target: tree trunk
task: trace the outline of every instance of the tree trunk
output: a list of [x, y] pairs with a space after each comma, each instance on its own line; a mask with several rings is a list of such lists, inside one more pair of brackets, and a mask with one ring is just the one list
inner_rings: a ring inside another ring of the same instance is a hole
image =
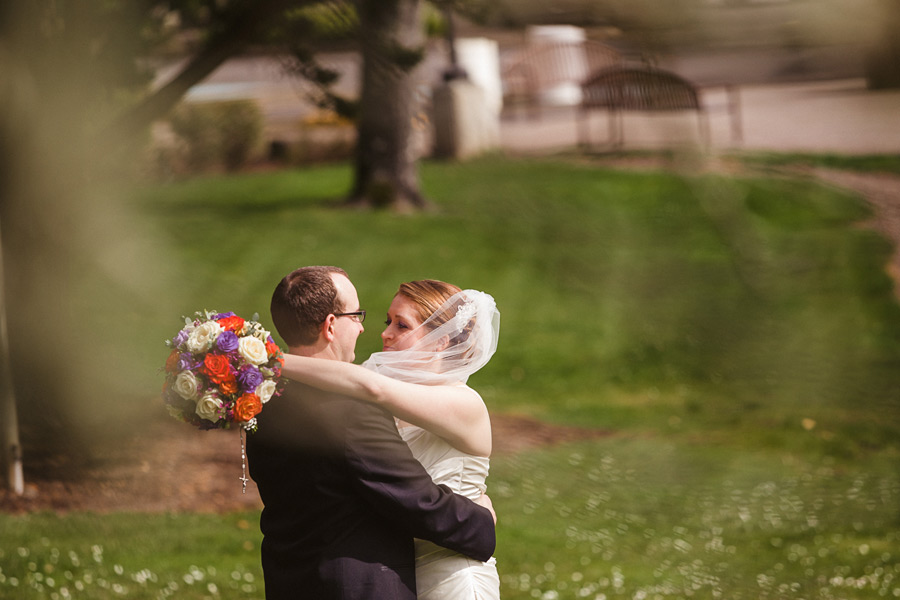
[[361, 51], [363, 56], [361, 96], [353, 188], [349, 200], [350, 204], [393, 209], [403, 211], [426, 207], [427, 203], [420, 191], [413, 135], [414, 92], [412, 71], [424, 56], [424, 31], [419, 19], [420, 0], [357, 0], [360, 20]]
[[882, 0], [880, 4], [881, 10], [880, 29], [880, 37], [873, 43], [866, 61], [866, 73], [868, 89], [877, 89], [900, 88], [900, 0]]

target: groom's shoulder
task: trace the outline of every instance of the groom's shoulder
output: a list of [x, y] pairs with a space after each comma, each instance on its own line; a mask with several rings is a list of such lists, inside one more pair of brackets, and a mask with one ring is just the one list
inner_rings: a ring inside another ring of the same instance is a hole
[[288, 382], [279, 398], [275, 399], [282, 410], [303, 412], [306, 417], [315, 420], [321, 419], [331, 421], [338, 419], [337, 424], [348, 426], [359, 420], [376, 419], [383, 419], [392, 420], [392, 416], [383, 409], [374, 404], [343, 395], [324, 391], [294, 382]]
[[269, 445], [280, 448], [311, 451], [317, 448], [340, 448], [351, 434], [347, 433], [364, 421], [361, 415], [369, 410], [354, 399], [288, 384], [281, 394], [270, 399], [258, 416], [258, 428], [253, 437], [256, 446]]

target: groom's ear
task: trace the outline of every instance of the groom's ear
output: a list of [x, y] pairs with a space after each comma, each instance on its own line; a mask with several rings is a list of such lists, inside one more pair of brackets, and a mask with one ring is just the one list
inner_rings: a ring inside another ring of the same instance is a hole
[[331, 313], [322, 324], [321, 323], [319, 334], [322, 338], [329, 342], [333, 342], [336, 334], [335, 327], [336, 317]]

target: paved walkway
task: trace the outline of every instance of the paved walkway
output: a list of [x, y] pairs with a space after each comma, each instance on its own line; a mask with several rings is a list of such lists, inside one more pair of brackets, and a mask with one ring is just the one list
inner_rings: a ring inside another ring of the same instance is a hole
[[900, 176], [894, 175], [852, 172], [823, 169], [815, 169], [812, 174], [823, 182], [857, 192], [868, 201], [873, 210], [874, 216], [871, 223], [872, 227], [894, 243], [894, 249], [890, 261], [886, 268], [888, 273], [894, 281], [895, 296], [900, 300]]
[[[703, 95], [712, 108], [709, 118], [712, 150], [742, 149], [760, 151], [866, 154], [900, 153], [900, 90], [884, 91], [867, 91], [863, 78], [814, 82], [738, 86], [743, 142], [732, 141], [728, 114], [724, 109], [726, 98], [723, 92], [712, 90]], [[530, 121], [524, 118], [504, 118], [501, 129], [503, 147], [522, 151], [538, 152], [571, 147], [577, 143], [577, 124], [574, 110], [556, 109], [545, 111], [541, 119]], [[625, 149], [666, 147], [697, 143], [699, 139], [697, 121], [693, 114], [628, 115], [625, 120]], [[605, 113], [597, 113], [591, 120], [592, 138], [599, 144], [606, 139], [607, 119]]]
[[[743, 141], [738, 143], [731, 139], [728, 113], [724, 111], [725, 94], [713, 88], [704, 93], [705, 102], [713, 108], [709, 118], [712, 150], [744, 149], [786, 152], [818, 152], [851, 154], [900, 153], [900, 90], [868, 91], [862, 78], [847, 78], [848, 70], [832, 73], [844, 77], [802, 82], [760, 83], [760, 79], [776, 73], [781, 64], [776, 57], [759, 57], [769, 68], [751, 74], [744, 65], [753, 63], [746, 57], [704, 57], [704, 62], [683, 60], [674, 66], [693, 81], [723, 78], [731, 65], [737, 71]], [[270, 131], [296, 126], [313, 108], [303, 100], [302, 84], [285, 76], [278, 60], [266, 57], [243, 57], [229, 61], [189, 93], [190, 100], [253, 98], [262, 108]], [[577, 142], [577, 123], [573, 109], [548, 109], [536, 121], [505, 114], [501, 122], [501, 143], [508, 150], [526, 152], [550, 152], [574, 146]], [[625, 149], [695, 144], [699, 139], [696, 117], [688, 115], [636, 115], [627, 117], [625, 123]], [[341, 79], [340, 92], [353, 96], [358, 86], [358, 58], [350, 53], [336, 53], [328, 56], [327, 65], [345, 74]], [[426, 97], [443, 60], [439, 53], [430, 53], [419, 92]], [[595, 139], [599, 142], [606, 137], [606, 116], [599, 112], [592, 120]], [[165, 80], [177, 65], [169, 65], [159, 71], [159, 80]]]

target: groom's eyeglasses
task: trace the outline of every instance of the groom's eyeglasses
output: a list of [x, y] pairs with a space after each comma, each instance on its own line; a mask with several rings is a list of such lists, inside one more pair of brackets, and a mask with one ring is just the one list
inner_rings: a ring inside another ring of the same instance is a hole
[[335, 317], [347, 316], [352, 318], [359, 323], [363, 323], [365, 319], [366, 315], [366, 310], [360, 310], [358, 311], [337, 313], [333, 313]]

